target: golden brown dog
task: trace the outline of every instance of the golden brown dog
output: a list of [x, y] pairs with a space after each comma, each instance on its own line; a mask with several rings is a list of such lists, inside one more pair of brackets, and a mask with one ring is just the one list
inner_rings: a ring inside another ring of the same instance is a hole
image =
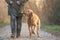
[[30, 9], [29, 9], [23, 14], [27, 15], [28, 19], [27, 23], [28, 23], [29, 32], [30, 34], [30, 39], [32, 35], [33, 34], [38, 35], [39, 38], [40, 26], [40, 20], [38, 16]]

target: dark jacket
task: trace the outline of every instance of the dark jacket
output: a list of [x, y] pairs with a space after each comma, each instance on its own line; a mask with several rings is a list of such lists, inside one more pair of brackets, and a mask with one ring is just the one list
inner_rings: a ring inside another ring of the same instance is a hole
[[13, 1], [13, 4], [10, 4], [10, 1], [12, 0], [8, 0], [4, 0], [7, 2], [8, 6], [8, 13], [9, 15], [13, 15], [18, 16], [23, 10], [25, 2], [29, 1], [28, 0], [18, 0], [19, 2], [20, 1], [21, 5], [17, 5], [16, 1], [18, 1], [17, 0], [13, 0], [11, 1]]

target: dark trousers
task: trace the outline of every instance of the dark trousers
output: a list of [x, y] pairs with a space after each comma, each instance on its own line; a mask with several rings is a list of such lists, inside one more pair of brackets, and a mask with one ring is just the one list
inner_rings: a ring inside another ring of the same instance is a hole
[[12, 15], [10, 19], [11, 19], [10, 23], [11, 21], [11, 31], [12, 35], [16, 35], [19, 36], [21, 31], [22, 20], [22, 16], [18, 16], [18, 17]]

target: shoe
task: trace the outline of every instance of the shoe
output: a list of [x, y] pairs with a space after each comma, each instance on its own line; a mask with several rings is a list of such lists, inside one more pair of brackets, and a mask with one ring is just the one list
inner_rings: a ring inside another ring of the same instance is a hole
[[20, 37], [20, 33], [16, 35], [16, 38], [19, 38]]
[[11, 35], [11, 38], [15, 38], [15, 35]]
[[19, 38], [21, 36], [16, 36], [16, 38]]

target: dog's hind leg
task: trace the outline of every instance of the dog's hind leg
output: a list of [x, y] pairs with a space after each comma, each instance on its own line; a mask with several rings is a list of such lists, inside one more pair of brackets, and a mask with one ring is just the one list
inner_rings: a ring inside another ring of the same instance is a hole
[[40, 30], [40, 20], [37, 25], [37, 34], [39, 38]]

